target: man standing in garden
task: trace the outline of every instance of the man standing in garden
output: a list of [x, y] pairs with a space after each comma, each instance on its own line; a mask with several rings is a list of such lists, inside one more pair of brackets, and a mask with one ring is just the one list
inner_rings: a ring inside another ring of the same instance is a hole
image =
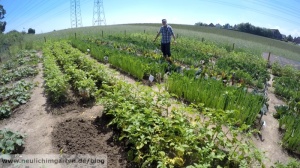
[[176, 42], [175, 36], [173, 30], [171, 26], [167, 24], [167, 20], [166, 19], [162, 19], [162, 25], [163, 25], [160, 29], [160, 30], [157, 35], [153, 42], [155, 42], [157, 38], [158, 38], [160, 34], [162, 34], [161, 43], [161, 50], [165, 59], [167, 59], [167, 61], [171, 63], [171, 58], [170, 60], [171, 54], [170, 48], [171, 36], [173, 36], [174, 42], [175, 44]]

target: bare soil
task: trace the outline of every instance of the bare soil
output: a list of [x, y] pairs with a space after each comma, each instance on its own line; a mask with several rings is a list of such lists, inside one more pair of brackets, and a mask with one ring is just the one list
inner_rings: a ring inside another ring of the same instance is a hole
[[[267, 160], [265, 160], [266, 167], [271, 167], [275, 163], [278, 161], [282, 163], [287, 163], [291, 158], [286, 150], [280, 145], [282, 136], [279, 130], [279, 121], [272, 116], [276, 113], [275, 106], [278, 105], [282, 105], [286, 103], [276, 97], [272, 90], [274, 90], [273, 86], [272, 88], [273, 80], [273, 75], [271, 75], [271, 78], [269, 82], [268, 91], [268, 96], [269, 100], [268, 102], [269, 106], [267, 114], [262, 117], [262, 121], [266, 121], [266, 125], [261, 128], [261, 137], [253, 137], [252, 139], [255, 145], [265, 153], [266, 158], [267, 156]], [[259, 130], [260, 126], [258, 126]]]
[[122, 145], [115, 144], [113, 131], [105, 125], [100, 123], [94, 122], [94, 120], [78, 118], [71, 118], [59, 123], [55, 126], [53, 131], [52, 138], [53, 143], [57, 150], [61, 151], [62, 153], [69, 154], [90, 154], [94, 155], [101, 154], [107, 154], [108, 160], [108, 167], [126, 167], [125, 153], [121, 146]]
[[44, 93], [44, 84], [42, 64], [38, 63], [39, 73], [32, 81], [38, 83], [38, 86], [33, 89], [31, 98], [27, 104], [21, 106], [13, 112], [12, 116], [8, 119], [0, 120], [0, 130], [5, 128], [22, 133], [21, 134], [25, 136], [24, 142], [25, 141], [23, 154], [58, 154], [62, 151], [68, 154], [75, 154], [79, 153], [90, 154], [108, 154], [108, 167], [110, 168], [128, 167], [126, 164], [125, 153], [120, 145], [113, 142], [114, 132], [107, 128], [100, 128], [100, 126], [105, 127], [94, 120], [98, 117], [102, 115], [103, 107], [95, 105], [91, 107], [86, 107], [76, 101], [72, 104], [63, 107], [57, 108], [52, 107], [48, 104], [47, 99]]

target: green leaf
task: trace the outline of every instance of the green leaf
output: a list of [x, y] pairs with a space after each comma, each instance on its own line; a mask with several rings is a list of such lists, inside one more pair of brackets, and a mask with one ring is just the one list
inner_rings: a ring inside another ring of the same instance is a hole
[[136, 146], [136, 150], [137, 148], [138, 150], [142, 148], [144, 145], [144, 143], [138, 142]]
[[5, 146], [13, 146], [14, 145], [14, 141], [10, 140], [7, 140], [5, 144], [7, 145]]
[[18, 139], [16, 140], [16, 144], [18, 144], [20, 146], [22, 146], [23, 142], [24, 143], [22, 139]]

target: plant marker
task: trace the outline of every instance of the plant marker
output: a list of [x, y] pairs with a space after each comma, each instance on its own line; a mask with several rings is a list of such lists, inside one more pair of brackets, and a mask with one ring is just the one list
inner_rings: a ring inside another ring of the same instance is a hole
[[150, 73], [149, 80], [151, 83], [152, 83], [154, 79], [154, 75], [153, 77]]

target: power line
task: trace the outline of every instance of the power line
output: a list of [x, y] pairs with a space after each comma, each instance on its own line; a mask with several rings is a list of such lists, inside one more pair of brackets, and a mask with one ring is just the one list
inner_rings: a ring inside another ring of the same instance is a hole
[[262, 14], [268, 16], [275, 18], [281, 18], [281, 20], [294, 24], [296, 23], [300, 24], [300, 22], [293, 20], [288, 19], [279, 15], [274, 14], [266, 12], [253, 8], [245, 6], [232, 3], [222, 1], [218, 0], [209, 0], [208, 2], [216, 3], [219, 4], [223, 4], [223, 5], [232, 7], [240, 9], [247, 9], [247, 10]]
[[[286, 14], [290, 16], [292, 16], [299, 19], [299, 18], [300, 12], [299, 14], [300, 8], [299, 9], [295, 9], [294, 7], [289, 6], [289, 7], [276, 4], [277, 3], [268, 3], [268, 1], [252, 1], [255, 3], [259, 5], [259, 6], [263, 6], [267, 8], [272, 9], [276, 11], [280, 11], [281, 13]], [[287, 3], [286, 5], [288, 5]]]
[[[59, 6], [63, 4], [59, 2], [55, 4], [52, 4], [43, 9], [44, 8], [39, 8], [40, 10], [36, 12], [36, 15], [34, 15], [28, 19], [24, 21], [15, 27], [20, 27], [22, 25], [26, 23], [31, 23], [29, 22], [33, 20], [35, 21], [42, 16], [43, 16], [48, 13], [46, 12], [49, 11], [54, 11], [52, 10]], [[43, 14], [41, 14], [42, 12], [43, 10]]]
[[19, 22], [17, 21], [21, 19], [33, 10], [36, 9], [41, 8], [41, 6], [43, 2], [41, 1], [36, 1], [36, 3], [32, 3], [28, 6], [29, 5], [25, 6], [21, 6], [21, 4], [17, 10], [20, 11], [11, 18], [9, 18], [11, 19], [7, 21], [10, 22]]
[[[53, 13], [49, 16], [47, 17], [50, 19], [45, 20], [47, 19], [43, 19], [43, 20], [38, 22], [38, 23], [34, 24], [33, 27], [36, 27], [37, 25], [38, 24], [42, 24], [51, 20], [56, 19], [55, 16], [61, 15], [65, 13], [70, 12], [69, 10], [71, 9], [69, 7], [65, 7], [67, 8], [64, 8], [61, 10], [55, 13]], [[85, 2], [90, 0], [84, 0], [81, 2]], [[45, 13], [43, 14], [48, 14], [49, 11], [48, 11]], [[65, 2], [67, 2], [66, 0]], [[51, 9], [50, 11], [52, 11]]]

